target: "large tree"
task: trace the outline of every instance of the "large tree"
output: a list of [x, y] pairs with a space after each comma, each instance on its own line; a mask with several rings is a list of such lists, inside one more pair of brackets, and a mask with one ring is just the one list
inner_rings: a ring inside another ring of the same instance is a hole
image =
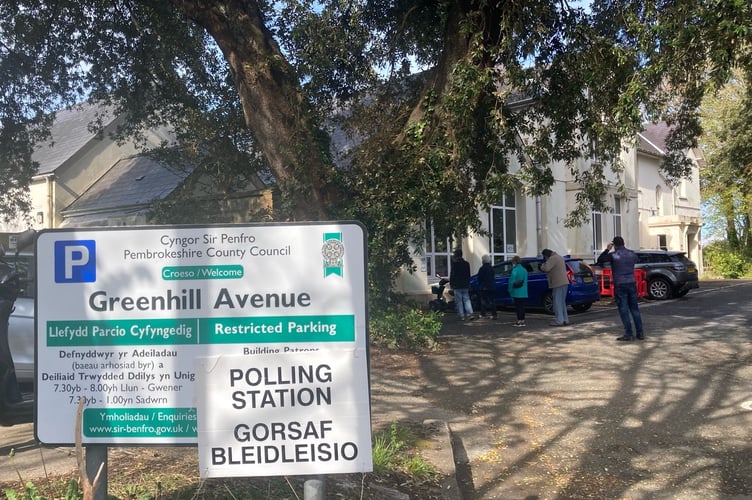
[[714, 236], [723, 236], [732, 250], [752, 256], [752, 88], [742, 72], [737, 70], [727, 84], [706, 96], [702, 105], [702, 121], [703, 133], [700, 140], [707, 162], [701, 173], [701, 185], [704, 199], [710, 210], [710, 218], [719, 229]]
[[[603, 209], [603, 168], [615, 167], [622, 139], [632, 136], [645, 119], [666, 119], [675, 126], [665, 167], [670, 178], [686, 172], [682, 149], [693, 145], [699, 133], [697, 107], [710, 82], [724, 82], [735, 64], [749, 71], [752, 16], [747, 0], [657, 1], [596, 0], [585, 8], [567, 1], [383, 0], [260, 2], [256, 0], [174, 0], [167, 2], [132, 0], [0, 0], [0, 124], [2, 213], [11, 214], [26, 207], [22, 193], [35, 169], [30, 160], [31, 144], [43, 137], [52, 110], [88, 97], [113, 103], [132, 120], [123, 133], [137, 133], [142, 125], [177, 124], [187, 152], [235, 151], [225, 167], [217, 160], [208, 165], [231, 189], [233, 175], [252, 169], [269, 169], [279, 190], [275, 217], [302, 219], [351, 216], [364, 220], [380, 250], [373, 256], [397, 267], [408, 260], [408, 244], [419, 235], [411, 232], [425, 220], [458, 235], [478, 227], [477, 210], [512, 188], [547, 194], [553, 181], [548, 164], [583, 157], [595, 159], [593, 170], [572, 172], [583, 187], [580, 208], [571, 214], [569, 224], [580, 223], [593, 207]], [[346, 138], [348, 157], [333, 158], [328, 137], [333, 130]], [[508, 173], [509, 160], [516, 157], [525, 168], [514, 175]]]

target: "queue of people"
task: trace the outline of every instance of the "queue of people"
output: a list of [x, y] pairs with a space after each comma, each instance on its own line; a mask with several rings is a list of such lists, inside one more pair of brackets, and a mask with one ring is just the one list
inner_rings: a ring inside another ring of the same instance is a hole
[[[470, 321], [475, 319], [472, 303], [469, 292], [471, 275], [469, 263], [464, 259], [461, 249], [456, 249], [453, 254], [449, 282], [454, 294], [457, 316], [461, 321]], [[496, 279], [490, 255], [482, 255], [482, 264], [477, 273], [480, 317], [484, 318], [497, 319], [498, 315], [495, 300]], [[514, 265], [509, 282], [509, 293], [514, 301], [517, 320], [513, 326], [520, 327], [525, 326], [525, 304], [528, 294], [527, 282], [528, 272], [521, 264], [520, 256], [514, 256], [513, 261]]]
[[[637, 259], [636, 254], [626, 247], [623, 237], [617, 236], [607, 246], [597, 259], [598, 264], [611, 264], [614, 286], [614, 296], [620, 318], [625, 332], [615, 340], [620, 341], [643, 340], [645, 336], [638, 304], [638, 296], [634, 270]], [[562, 256], [550, 249], [542, 249], [543, 262], [540, 266], [540, 270], [546, 273], [548, 284], [551, 291], [554, 319], [548, 325], [556, 327], [568, 325], [567, 296], [569, 281], [566, 263]], [[463, 257], [462, 250], [458, 249], [453, 252], [452, 264], [449, 281], [454, 294], [457, 314], [462, 321], [469, 321], [476, 318], [470, 296], [470, 286], [471, 276], [470, 265]], [[480, 318], [497, 319], [496, 292], [496, 278], [490, 255], [483, 255], [481, 265], [477, 272], [478, 302]], [[512, 326], [525, 327], [525, 309], [528, 296], [528, 271], [518, 255], [511, 259], [512, 267], [508, 282], [508, 293], [514, 304], [516, 320]]]

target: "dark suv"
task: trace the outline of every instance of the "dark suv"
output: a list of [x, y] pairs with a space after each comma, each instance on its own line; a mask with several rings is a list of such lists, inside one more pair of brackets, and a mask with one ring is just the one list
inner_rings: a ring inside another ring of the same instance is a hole
[[699, 289], [697, 265], [686, 257], [685, 252], [658, 250], [634, 250], [638, 257], [637, 267], [646, 270], [647, 288], [648, 296], [652, 299], [663, 300], [675, 297], [682, 297], [688, 293], [690, 289]]

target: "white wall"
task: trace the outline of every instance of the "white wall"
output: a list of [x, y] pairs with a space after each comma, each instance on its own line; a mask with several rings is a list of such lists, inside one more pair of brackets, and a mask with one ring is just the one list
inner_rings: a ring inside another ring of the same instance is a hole
[[[686, 251], [701, 266], [701, 250], [698, 237], [694, 240], [689, 232], [697, 231], [700, 220], [700, 205], [699, 168], [695, 165], [691, 178], [676, 188], [670, 186], [660, 172], [660, 158], [639, 152], [636, 147], [627, 144], [621, 156], [622, 170], [617, 173], [608, 170], [604, 173], [607, 184], [607, 205], [613, 208], [616, 195], [621, 198], [621, 228], [616, 230], [612, 211], [602, 212], [602, 238], [604, 243], [612, 240], [614, 236], [622, 236], [629, 248], [657, 248], [658, 234], [667, 234], [669, 249]], [[523, 256], [536, 256], [544, 248], [549, 248], [563, 255], [567, 254], [592, 262], [603, 249], [593, 247], [593, 228], [590, 222], [578, 228], [565, 228], [564, 223], [565, 216], [576, 205], [576, 194], [579, 187], [574, 181], [570, 166], [562, 163], [552, 165], [555, 182], [550, 194], [536, 199], [517, 195], [517, 254]], [[411, 295], [430, 296], [430, 281], [425, 272], [420, 272], [420, 256], [415, 256], [419, 271], [411, 276], [405, 273], [398, 282], [398, 288]], [[463, 241], [463, 252], [474, 274], [479, 267], [481, 256], [489, 251], [488, 237], [475, 235]], [[480, 212], [483, 229], [488, 230], [488, 212]], [[572, 167], [576, 169], [590, 168], [586, 162], [580, 160]], [[660, 192], [661, 196], [656, 197], [656, 187]], [[658, 217], [659, 210], [666, 215]], [[623, 186], [623, 192], [618, 189], [619, 185]]]

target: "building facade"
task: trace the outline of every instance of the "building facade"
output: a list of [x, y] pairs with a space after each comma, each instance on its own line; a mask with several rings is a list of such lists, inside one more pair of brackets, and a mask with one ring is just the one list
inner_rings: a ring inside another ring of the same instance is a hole
[[[703, 159], [699, 151], [686, 151], [693, 164], [690, 177], [673, 186], [661, 173], [660, 163], [665, 153], [665, 140], [668, 130], [665, 124], [648, 125], [622, 152], [623, 169], [620, 173], [606, 172], [607, 204], [612, 210], [605, 212], [592, 211], [589, 223], [572, 229], [564, 226], [565, 216], [576, 206], [579, 187], [572, 177], [570, 165], [552, 164], [555, 182], [550, 195], [531, 198], [518, 193], [507, 193], [486, 211], [480, 211], [483, 234], [472, 235], [460, 242], [451, 241], [447, 235], [435, 234], [429, 223], [426, 229], [425, 253], [415, 256], [416, 273], [402, 273], [396, 284], [397, 289], [409, 296], [430, 297], [430, 285], [449, 273], [452, 249], [460, 245], [473, 273], [479, 269], [483, 254], [490, 254], [496, 263], [515, 256], [537, 256], [545, 248], [593, 263], [614, 236], [623, 236], [628, 247], [635, 249], [664, 249], [682, 251], [702, 269], [700, 193], [699, 172]], [[583, 169], [590, 167], [583, 159], [572, 168]], [[512, 166], [512, 172], [520, 167]]]

